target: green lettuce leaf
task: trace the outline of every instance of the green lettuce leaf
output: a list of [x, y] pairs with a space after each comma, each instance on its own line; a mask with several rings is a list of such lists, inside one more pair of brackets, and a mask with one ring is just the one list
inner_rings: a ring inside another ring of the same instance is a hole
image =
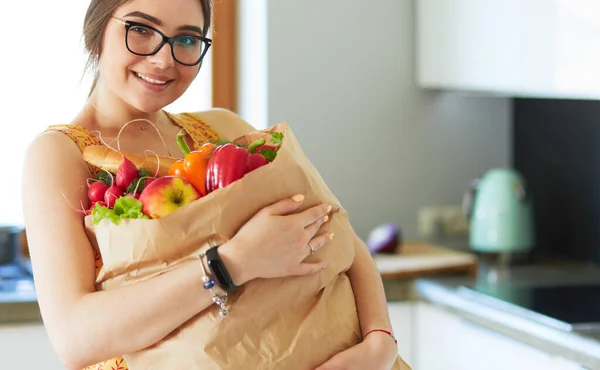
[[98, 206], [94, 207], [91, 213], [93, 217], [93, 223], [96, 225], [100, 223], [103, 219], [109, 219], [114, 225], [119, 225], [122, 219], [148, 219], [149, 217], [142, 213], [142, 208], [143, 204], [138, 200], [132, 197], [123, 196], [116, 200], [113, 209], [103, 206]]

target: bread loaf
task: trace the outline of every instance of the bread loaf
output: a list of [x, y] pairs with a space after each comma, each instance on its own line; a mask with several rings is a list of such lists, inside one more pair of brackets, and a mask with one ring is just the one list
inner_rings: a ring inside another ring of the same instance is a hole
[[171, 165], [178, 160], [177, 158], [158, 156], [149, 153], [145, 156], [141, 156], [136, 154], [124, 151], [117, 151], [103, 145], [93, 145], [85, 148], [83, 152], [83, 159], [88, 163], [115, 174], [122, 162], [122, 155], [133, 162], [138, 169], [145, 168], [152, 177], [158, 169], [158, 176], [166, 176]]

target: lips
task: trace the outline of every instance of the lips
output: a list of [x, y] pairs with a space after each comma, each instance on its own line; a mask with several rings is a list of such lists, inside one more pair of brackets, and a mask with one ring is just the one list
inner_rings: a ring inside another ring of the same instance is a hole
[[139, 79], [147, 83], [157, 86], [164, 86], [174, 80], [168, 78], [167, 77], [154, 74], [144, 74], [137, 72], [134, 71], [133, 74]]

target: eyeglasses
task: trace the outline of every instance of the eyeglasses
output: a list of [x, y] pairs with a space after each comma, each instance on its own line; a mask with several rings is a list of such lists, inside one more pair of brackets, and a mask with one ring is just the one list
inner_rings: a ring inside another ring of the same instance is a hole
[[169, 37], [157, 29], [142, 23], [111, 17], [115, 20], [125, 25], [126, 33], [126, 46], [131, 53], [142, 56], [150, 56], [156, 54], [168, 42], [171, 46], [171, 50], [174, 60], [183, 65], [188, 66], [194, 66], [200, 63], [208, 50], [212, 44], [212, 40], [205, 37], [193, 35], [185, 35]]

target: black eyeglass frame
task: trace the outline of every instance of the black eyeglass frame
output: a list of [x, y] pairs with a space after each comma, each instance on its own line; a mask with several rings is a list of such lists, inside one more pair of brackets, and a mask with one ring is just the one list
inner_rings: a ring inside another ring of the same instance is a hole
[[[169, 37], [159, 30], [153, 27], [143, 23], [128, 20], [124, 20], [116, 17], [110, 17], [113, 19], [123, 24], [126, 28], [125, 41], [128, 51], [135, 55], [144, 56], [152, 56], [159, 52], [166, 43], [170, 44], [171, 48], [171, 53], [174, 60], [179, 63], [186, 66], [195, 66], [201, 63], [212, 44], [212, 39], [201, 36], [191, 35], [186, 35], [183, 37], [190, 37], [204, 42], [206, 46], [197, 61], [192, 64], [183, 63], [176, 58], [174, 51], [174, 42], [182, 36]], [[128, 44], [128, 35], [130, 28], [136, 26], [151, 29], [159, 34], [162, 38], [162, 42], [157, 46], [155, 50], [149, 53], [138, 53], [133, 51]]]

